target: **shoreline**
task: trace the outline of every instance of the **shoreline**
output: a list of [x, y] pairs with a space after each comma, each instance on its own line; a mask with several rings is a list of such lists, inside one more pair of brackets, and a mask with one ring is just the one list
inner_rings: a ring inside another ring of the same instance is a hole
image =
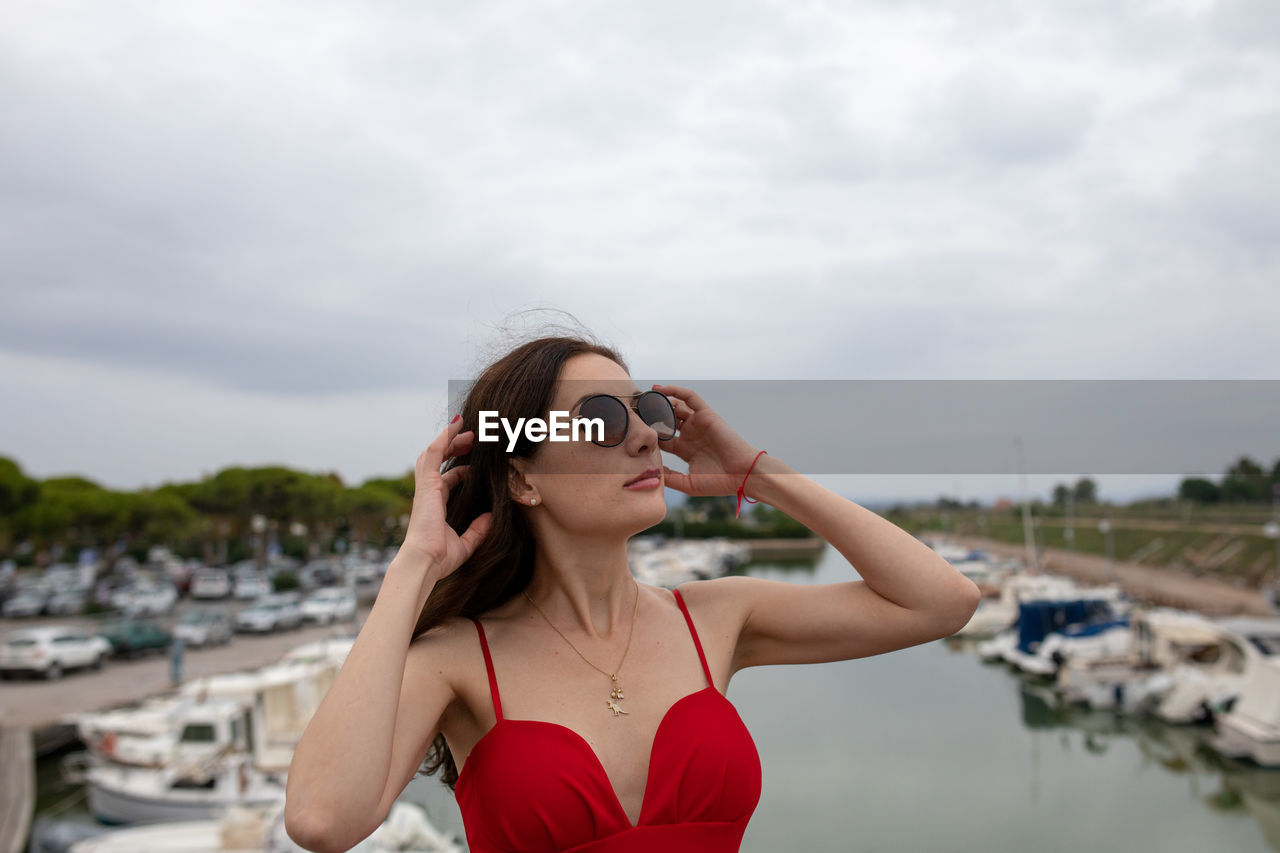
[[[1113, 582], [1134, 598], [1160, 605], [1199, 612], [1208, 616], [1274, 616], [1278, 615], [1260, 591], [1238, 586], [1216, 579], [1194, 576], [1182, 569], [1159, 567], [1115, 560], [1113, 577], [1108, 577], [1107, 558], [1056, 548], [1040, 548], [1041, 571], [1069, 576], [1078, 581], [1103, 585]], [[984, 550], [999, 557], [1016, 557], [1025, 561], [1027, 552], [1025, 546], [969, 535], [953, 535], [945, 538], [967, 547]]]

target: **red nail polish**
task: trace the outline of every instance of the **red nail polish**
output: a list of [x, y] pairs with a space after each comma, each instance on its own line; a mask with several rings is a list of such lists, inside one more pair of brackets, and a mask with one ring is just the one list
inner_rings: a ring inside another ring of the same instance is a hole
[[450, 424], [456, 423], [461, 417], [461, 415], [460, 414], [456, 414], [450, 422]]

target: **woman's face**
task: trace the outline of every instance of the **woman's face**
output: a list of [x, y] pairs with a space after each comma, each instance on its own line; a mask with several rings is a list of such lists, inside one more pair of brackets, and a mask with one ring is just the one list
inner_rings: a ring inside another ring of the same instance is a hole
[[[660, 444], [656, 432], [628, 407], [629, 425], [624, 440], [614, 447], [601, 447], [580, 436], [578, 441], [542, 441], [534, 457], [511, 462], [521, 476], [513, 478], [512, 489], [515, 499], [527, 505], [535, 497], [538, 503], [530, 508], [531, 520], [538, 524], [549, 523], [572, 533], [631, 536], [661, 521], [666, 515]], [[618, 395], [630, 406], [630, 396], [640, 392], [626, 371], [611, 359], [592, 353], [571, 356], [563, 365], [553, 396], [551, 410], [578, 415], [577, 405], [587, 396], [599, 393]], [[645, 471], [656, 471], [656, 480], [627, 486]]]

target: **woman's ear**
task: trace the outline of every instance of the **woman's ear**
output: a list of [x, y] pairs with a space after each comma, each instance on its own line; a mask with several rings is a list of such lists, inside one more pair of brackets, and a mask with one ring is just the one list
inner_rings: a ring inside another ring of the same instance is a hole
[[530, 506], [537, 506], [540, 502], [540, 497], [536, 488], [528, 482], [525, 476], [526, 469], [525, 460], [520, 458], [511, 458], [509, 465], [508, 488], [511, 498], [518, 503]]

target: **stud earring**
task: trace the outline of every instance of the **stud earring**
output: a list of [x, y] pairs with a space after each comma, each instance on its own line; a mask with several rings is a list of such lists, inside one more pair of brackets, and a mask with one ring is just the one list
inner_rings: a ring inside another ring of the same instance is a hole
[[538, 499], [533, 497], [530, 501], [530, 505], [536, 506], [538, 503]]

